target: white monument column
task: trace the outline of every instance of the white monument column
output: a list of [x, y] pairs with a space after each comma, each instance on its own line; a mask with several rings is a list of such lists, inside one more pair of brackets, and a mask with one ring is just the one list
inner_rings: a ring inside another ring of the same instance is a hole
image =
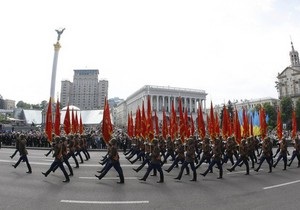
[[57, 68], [58, 54], [61, 47], [60, 42], [59, 44], [60, 37], [63, 32], [66, 29], [61, 29], [63, 30], [56, 30], [58, 36], [56, 44], [54, 44], [54, 56], [52, 69], [52, 73], [51, 84], [50, 93], [51, 101], [54, 102], [55, 100], [55, 91], [56, 75]]

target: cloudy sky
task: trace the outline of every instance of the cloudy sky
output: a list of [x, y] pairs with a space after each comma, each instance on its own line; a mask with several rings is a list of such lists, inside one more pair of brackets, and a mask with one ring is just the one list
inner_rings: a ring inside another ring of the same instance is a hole
[[73, 69], [99, 69], [99, 79], [107, 79], [109, 83], [109, 98], [119, 97], [124, 99], [146, 84], [206, 90], [207, 94], [207, 101], [217, 104], [231, 100], [252, 99], [278, 96], [275, 86], [276, 75], [290, 65], [289, 56], [291, 38], [296, 50], [300, 50], [300, 2], [296, 0], [215, 0], [208, 1], [192, 0], [111, 0], [107, 1], [97, 0], [80, 1], [76, 0], [11, 0], [0, 2], [1, 35], [0, 62], [1, 73], [0, 82], [0, 94], [5, 98], [35, 104], [49, 99], [54, 47], [57, 37], [56, 28], [66, 28], [60, 39], [61, 47], [58, 60], [55, 92], [59, 95], [61, 81], [67, 79], [73, 81]]

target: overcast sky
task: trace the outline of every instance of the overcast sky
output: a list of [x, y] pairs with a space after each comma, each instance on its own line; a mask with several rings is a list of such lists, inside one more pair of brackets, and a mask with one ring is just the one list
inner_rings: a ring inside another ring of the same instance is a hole
[[214, 0], [207, 1], [173, 0], [114, 0], [105, 1], [99, 0], [50, 0], [12, 0], [0, 2], [1, 35], [0, 60], [1, 75], [0, 80], [0, 94], [5, 98], [35, 104], [49, 99], [54, 47], [57, 37], [55, 29], [66, 28], [60, 39], [61, 48], [58, 59], [55, 95], [59, 95], [61, 81], [66, 79], [73, 81], [73, 69], [99, 69], [99, 79], [107, 79], [109, 83], [108, 98], [119, 97], [124, 99], [145, 85], [156, 85], [206, 90], [207, 102], [217, 104], [237, 99], [254, 99], [266, 97], [279, 97], [275, 87], [276, 75], [290, 65], [289, 55], [291, 38], [296, 50], [300, 50], [300, 0]]

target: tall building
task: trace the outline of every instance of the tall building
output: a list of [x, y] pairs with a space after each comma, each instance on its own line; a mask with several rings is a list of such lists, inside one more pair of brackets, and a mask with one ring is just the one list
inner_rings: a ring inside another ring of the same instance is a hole
[[152, 109], [152, 118], [155, 111], [160, 122], [162, 121], [163, 113], [164, 108], [168, 116], [170, 112], [172, 101], [177, 112], [178, 112], [179, 97], [180, 99], [181, 97], [183, 109], [187, 109], [188, 114], [193, 116], [193, 120], [197, 118], [197, 112], [198, 106], [202, 106], [202, 110], [206, 110], [206, 97], [207, 93], [203, 90], [196, 89], [180, 88], [165, 86], [161, 86], [145, 85], [127, 98], [126, 100], [120, 103], [116, 106], [114, 111], [115, 115], [115, 124], [120, 127], [127, 126], [128, 113], [132, 113], [134, 118], [138, 107], [142, 109], [142, 103], [144, 102], [145, 109], [147, 106], [147, 97], [150, 96], [151, 105]]
[[97, 69], [87, 69], [85, 70], [74, 70], [73, 82], [66, 80], [62, 81], [61, 86], [61, 103], [62, 107], [69, 105], [73, 105], [78, 107], [83, 110], [104, 109], [104, 103], [105, 99], [108, 95], [108, 80], [98, 80], [99, 70]]
[[287, 67], [280, 73], [278, 73], [276, 84], [276, 87], [279, 95], [279, 99], [281, 99], [285, 97], [291, 97], [294, 103], [300, 98], [300, 67], [299, 56], [298, 52], [294, 49], [293, 43], [291, 41], [291, 46], [292, 48], [289, 54], [290, 58], [291, 65]]

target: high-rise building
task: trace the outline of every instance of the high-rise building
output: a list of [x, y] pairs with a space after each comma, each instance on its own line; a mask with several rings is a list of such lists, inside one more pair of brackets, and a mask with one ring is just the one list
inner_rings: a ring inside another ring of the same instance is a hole
[[83, 110], [102, 109], [104, 108], [104, 104], [105, 98], [108, 94], [108, 80], [98, 80], [99, 70], [97, 69], [87, 69], [85, 70], [74, 70], [73, 82], [66, 80], [62, 81], [61, 86], [61, 106], [73, 105], [78, 107]]

